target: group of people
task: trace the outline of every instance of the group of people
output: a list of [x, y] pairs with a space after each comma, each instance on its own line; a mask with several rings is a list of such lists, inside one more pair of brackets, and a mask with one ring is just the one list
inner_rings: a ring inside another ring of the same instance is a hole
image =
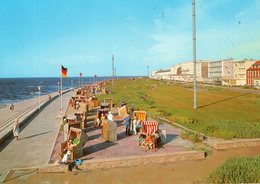
[[161, 142], [160, 136], [158, 131], [156, 131], [150, 135], [146, 134], [146, 133], [141, 131], [139, 137], [139, 145], [140, 147], [144, 147], [146, 151], [150, 149], [156, 150]]
[[75, 146], [72, 141], [73, 140], [69, 140], [67, 143], [67, 147], [66, 147], [59, 153], [58, 157], [62, 164], [63, 163], [65, 164], [71, 162], [72, 160], [73, 147]]
[[137, 116], [127, 114], [126, 118], [124, 120], [126, 128], [126, 133], [125, 131], [126, 136], [132, 135], [131, 134], [132, 131], [135, 135], [137, 135], [139, 131], [139, 145], [140, 147], [144, 147], [146, 151], [150, 149], [156, 150], [158, 147], [161, 141], [160, 136], [158, 131], [153, 132], [152, 134], [148, 134], [142, 131], [142, 124], [140, 120], [138, 120]]
[[137, 135], [139, 129], [140, 130], [142, 127], [140, 120], [138, 120], [137, 116], [128, 114], [127, 115], [124, 120], [126, 127], [126, 133], [125, 131], [126, 136], [127, 136], [131, 135], [131, 131], [133, 131], [134, 135]]
[[107, 117], [105, 113], [99, 113], [98, 111], [97, 116], [94, 123], [94, 127], [99, 126], [101, 127], [102, 125], [102, 120], [106, 119]]
[[67, 143], [67, 147], [62, 150], [59, 154], [58, 157], [59, 163], [64, 164], [68, 164], [68, 171], [72, 171], [74, 167], [79, 170], [78, 165], [81, 165], [82, 164], [82, 160], [78, 159], [74, 159], [73, 161], [73, 151], [74, 147], [78, 144], [74, 144], [72, 140], [69, 140]]
[[69, 102], [70, 106], [73, 107], [74, 107], [74, 109], [78, 110], [80, 108], [80, 104], [79, 101], [76, 101], [71, 98]]

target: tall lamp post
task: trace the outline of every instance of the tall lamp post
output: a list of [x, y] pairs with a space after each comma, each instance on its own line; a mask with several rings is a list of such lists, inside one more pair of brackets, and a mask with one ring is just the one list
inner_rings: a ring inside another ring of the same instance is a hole
[[112, 88], [114, 85], [114, 71], [115, 73], [114, 66], [114, 54], [112, 54]]
[[193, 27], [193, 55], [194, 71], [194, 107], [193, 107], [195, 111], [197, 109], [196, 94], [197, 90], [196, 87], [197, 89], [196, 78], [196, 17], [195, 4], [195, 0], [192, 0], [192, 11]]
[[147, 66], [147, 76], [149, 79], [149, 66]]

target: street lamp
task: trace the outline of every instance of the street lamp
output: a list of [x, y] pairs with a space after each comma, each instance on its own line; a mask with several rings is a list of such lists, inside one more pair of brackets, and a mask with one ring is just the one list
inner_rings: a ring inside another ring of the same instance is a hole
[[194, 71], [194, 107], [193, 107], [195, 111], [197, 108], [197, 90], [196, 73], [196, 13], [195, 4], [195, 0], [192, 0], [192, 11], [193, 33], [193, 55]]
[[58, 88], [57, 90], [59, 95], [60, 95], [60, 82], [59, 81], [57, 82]]
[[147, 66], [147, 76], [149, 79], [149, 66]]

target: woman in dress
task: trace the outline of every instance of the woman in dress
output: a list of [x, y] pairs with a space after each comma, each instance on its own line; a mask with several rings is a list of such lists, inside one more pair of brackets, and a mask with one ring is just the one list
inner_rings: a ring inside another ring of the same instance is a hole
[[18, 140], [19, 130], [19, 121], [17, 117], [14, 122], [13, 133], [13, 134], [16, 139], [17, 140]]

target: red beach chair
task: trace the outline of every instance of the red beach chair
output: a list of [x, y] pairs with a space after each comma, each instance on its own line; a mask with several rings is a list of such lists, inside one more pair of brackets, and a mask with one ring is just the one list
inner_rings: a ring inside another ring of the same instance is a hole
[[150, 135], [152, 134], [156, 131], [158, 130], [158, 122], [156, 121], [143, 121], [142, 124], [142, 132], [147, 133], [145, 134]]

